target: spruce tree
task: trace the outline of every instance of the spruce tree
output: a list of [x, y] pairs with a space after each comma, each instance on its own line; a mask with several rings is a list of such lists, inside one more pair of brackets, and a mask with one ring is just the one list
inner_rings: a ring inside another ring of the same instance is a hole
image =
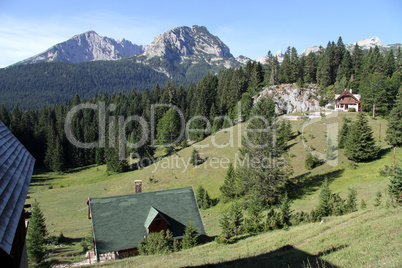
[[0, 119], [4, 124], [5, 126], [9, 127], [10, 121], [10, 117], [6, 107], [5, 108], [5, 104], [3, 103], [0, 110]]
[[332, 214], [332, 194], [329, 188], [329, 184], [327, 179], [326, 178], [321, 187], [321, 191], [319, 197], [319, 203], [317, 209], [317, 213], [322, 217], [328, 216]]
[[197, 242], [198, 238], [196, 234], [196, 230], [193, 225], [191, 219], [187, 225], [186, 224], [185, 231], [181, 245], [182, 245], [182, 249], [188, 249], [193, 247], [197, 245]]
[[242, 183], [243, 188], [245, 192], [255, 194], [251, 190], [254, 185], [259, 185], [259, 190], [258, 195], [265, 205], [266, 204], [277, 201], [288, 179], [290, 172], [289, 168], [285, 161], [284, 165], [276, 164], [284, 159], [281, 158], [281, 148], [277, 145], [276, 136], [276, 123], [275, 106], [272, 99], [261, 98], [253, 109], [251, 118], [248, 122], [246, 131], [242, 138], [242, 148], [240, 148], [241, 160], [246, 163], [239, 168], [239, 177]]
[[353, 212], [357, 211], [357, 191], [353, 188], [348, 188], [349, 191], [348, 196], [346, 207], [348, 211], [349, 212]]
[[401, 87], [398, 94], [396, 98], [396, 101], [392, 110], [391, 111], [388, 121], [388, 126], [386, 138], [385, 140], [390, 144], [393, 146], [401, 147], [402, 145], [402, 87]]
[[180, 124], [180, 118], [177, 112], [173, 109], [169, 109], [163, 116], [159, 121], [157, 125], [157, 140], [159, 144], [166, 146], [167, 153], [171, 153], [173, 150], [174, 142], [178, 139], [181, 132], [181, 127], [185, 127]]
[[29, 226], [27, 236], [27, 251], [29, 258], [30, 262], [35, 266], [39, 266], [43, 265], [45, 258], [46, 250], [45, 245], [46, 247], [46, 237], [47, 233], [44, 215], [43, 214], [40, 208], [39, 203], [35, 200], [32, 206], [32, 213], [31, 217], [29, 221]]
[[357, 162], [365, 162], [370, 161], [376, 158], [378, 154], [379, 150], [375, 143], [373, 136], [373, 132], [371, 128], [368, 124], [366, 117], [361, 111], [358, 115], [357, 121], [354, 122], [348, 138], [345, 154], [348, 159]]
[[396, 66], [395, 57], [392, 49], [390, 49], [385, 57], [384, 62], [384, 74], [389, 77], [391, 77], [395, 70], [396, 70]]
[[402, 168], [399, 166], [395, 166], [395, 171], [391, 173], [389, 177], [390, 183], [388, 186], [388, 192], [392, 200], [399, 204], [402, 204]]
[[237, 182], [236, 173], [233, 167], [232, 163], [230, 163], [229, 167], [226, 174], [223, 185], [220, 186], [220, 190], [222, 194], [224, 197], [229, 199], [233, 198], [237, 195], [238, 191], [237, 189], [238, 187]]
[[290, 224], [290, 220], [292, 212], [291, 207], [291, 201], [288, 197], [287, 191], [284, 196], [281, 198], [281, 202], [279, 206], [280, 210], [280, 221], [282, 226], [289, 226]]
[[351, 129], [350, 120], [345, 117], [344, 119], [343, 117], [343, 124], [340, 131], [339, 130], [338, 139], [338, 148], [341, 149], [345, 148], [350, 130]]

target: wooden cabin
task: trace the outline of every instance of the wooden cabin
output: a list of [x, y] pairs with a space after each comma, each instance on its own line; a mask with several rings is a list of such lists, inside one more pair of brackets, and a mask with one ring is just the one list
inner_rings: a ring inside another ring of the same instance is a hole
[[138, 254], [138, 248], [140, 241], [151, 233], [170, 230], [174, 239], [182, 239], [184, 234], [186, 225], [191, 221], [196, 231], [197, 235], [206, 234], [205, 230], [194, 192], [192, 187], [186, 187], [184, 188], [172, 189], [160, 191], [135, 193], [127, 195], [98, 198], [89, 198], [89, 202], [90, 216], [92, 221], [94, 240], [94, 248], [97, 260], [106, 259], [124, 258]]
[[29, 207], [25, 204], [34, 166], [35, 160], [32, 156], [4, 124], [0, 120], [0, 214], [0, 267], [28, 267], [28, 263], [25, 239], [28, 224], [25, 219], [26, 213], [23, 207]]
[[335, 94], [335, 110], [338, 111], [346, 111], [346, 112], [353, 108], [356, 112], [359, 112], [361, 100], [361, 95], [359, 94], [354, 94], [352, 93], [352, 89], [345, 89], [345, 91], [341, 94]]

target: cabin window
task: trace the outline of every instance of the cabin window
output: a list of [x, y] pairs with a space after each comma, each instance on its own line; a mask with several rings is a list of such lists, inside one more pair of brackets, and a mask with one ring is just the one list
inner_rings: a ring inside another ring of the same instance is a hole
[[156, 220], [155, 221], [155, 225], [157, 226], [161, 225], [161, 221], [162, 220], [158, 219]]

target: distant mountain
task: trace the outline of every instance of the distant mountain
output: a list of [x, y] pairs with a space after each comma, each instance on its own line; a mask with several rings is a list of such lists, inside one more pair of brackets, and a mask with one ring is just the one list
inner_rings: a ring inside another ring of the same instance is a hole
[[147, 45], [138, 45], [134, 44], [130, 41], [123, 39], [116, 41], [111, 38], [99, 36], [95, 31], [89, 31], [75, 36], [50, 48], [44, 52], [32, 57], [17, 63], [18, 64], [30, 64], [44, 62], [56, 62], [77, 63], [102, 60], [119, 60], [128, 57], [134, 58], [135, 62], [145, 64], [153, 69], [170, 77], [175, 76], [162, 60], [167, 60], [171, 63], [179, 63], [184, 65], [205, 64], [216, 70], [224, 69], [244, 65], [244, 61], [237, 61], [230, 52], [229, 47], [224, 44], [218, 37], [211, 34], [206, 27], [196, 25], [191, 27], [184, 26], [175, 28], [168, 31], [155, 37], [151, 44]]
[[22, 109], [32, 109], [56, 103], [64, 103], [70, 100], [77, 92], [81, 98], [91, 97], [102, 93], [127, 92], [134, 89], [140, 91], [154, 88], [157, 83], [164, 85], [169, 80], [173, 80], [178, 84], [187, 85], [191, 82], [197, 82], [209, 72], [215, 74], [228, 68], [235, 68], [245, 65], [249, 59], [242, 56], [235, 60], [229, 49], [218, 37], [211, 34], [204, 26], [178, 27], [156, 36], [150, 45], [137, 45], [125, 39], [116, 41], [111, 38], [99, 36], [96, 32], [92, 31], [77, 35], [66, 41], [53, 46], [44, 52], [6, 68], [0, 69], [0, 104], [5, 103], [9, 109], [18, 104]]
[[42, 53], [22, 61], [16, 64], [29, 64], [43, 62], [58, 62], [77, 63], [89, 61], [104, 60], [117, 60], [135, 54], [142, 54], [144, 51], [144, 47], [134, 44], [127, 40], [123, 39], [116, 41], [111, 38], [99, 36], [95, 31], [89, 31], [82, 34], [77, 35], [66, 41], [55, 45]]

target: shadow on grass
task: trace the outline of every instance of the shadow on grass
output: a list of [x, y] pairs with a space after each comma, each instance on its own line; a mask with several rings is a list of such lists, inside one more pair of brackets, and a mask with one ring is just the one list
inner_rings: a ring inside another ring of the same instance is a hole
[[331, 171], [326, 173], [310, 176], [310, 172], [301, 175], [296, 177], [289, 181], [286, 187], [290, 199], [298, 199], [307, 194], [311, 194], [317, 190], [321, 186], [323, 182], [327, 179], [329, 183], [337, 178], [341, 177], [344, 172], [344, 169], [336, 169], [338, 170]]
[[387, 154], [393, 150], [393, 147], [387, 147], [389, 148], [384, 148], [380, 149], [380, 150], [377, 156], [377, 159], [380, 159]]
[[208, 243], [213, 242], [217, 236], [199, 235], [201, 236], [198, 236], [198, 245], [200, 245]]
[[242, 258], [236, 260], [198, 266], [192, 266], [195, 267], [339, 267], [324, 260], [320, 259], [321, 256], [327, 255], [347, 247], [347, 245], [344, 245], [320, 252], [317, 254], [311, 254], [297, 248], [291, 245], [285, 245], [285, 246], [269, 252], [252, 257]]

